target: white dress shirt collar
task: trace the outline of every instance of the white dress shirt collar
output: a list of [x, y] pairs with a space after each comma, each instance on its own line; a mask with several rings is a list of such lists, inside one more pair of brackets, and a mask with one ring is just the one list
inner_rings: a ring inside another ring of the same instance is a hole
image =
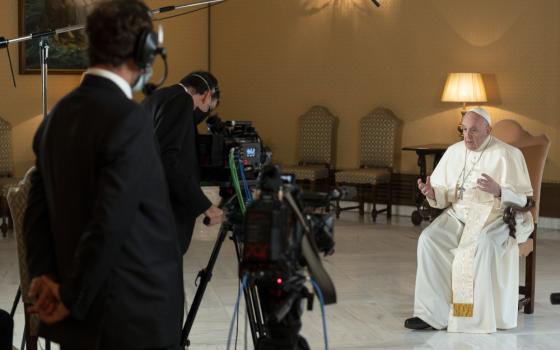
[[110, 80], [116, 84], [125, 94], [129, 99], [132, 99], [132, 89], [127, 81], [117, 74], [105, 69], [101, 68], [88, 68], [85, 74], [93, 75], [105, 78]]

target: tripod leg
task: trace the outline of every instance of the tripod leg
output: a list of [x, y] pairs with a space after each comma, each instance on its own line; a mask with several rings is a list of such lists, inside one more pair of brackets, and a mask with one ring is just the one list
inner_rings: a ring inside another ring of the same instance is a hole
[[[267, 336], [268, 333], [265, 325], [263, 316], [258, 297], [258, 292], [257, 288], [253, 283], [249, 282], [247, 287], [244, 290], [244, 295], [249, 322], [254, 345], [256, 346], [259, 338]], [[241, 262], [241, 246], [237, 239], [235, 233], [232, 238], [234, 242], [237, 257], [239, 262]]]
[[190, 308], [182, 331], [181, 340], [181, 344], [183, 347], [191, 345], [188, 337], [190, 332], [207, 286], [212, 276], [212, 272], [221, 248], [227, 234], [228, 230], [222, 225], [211, 255], [207, 265], [204, 269], [200, 271], [198, 275], [200, 278], [200, 283], [198, 287], [194, 298]]

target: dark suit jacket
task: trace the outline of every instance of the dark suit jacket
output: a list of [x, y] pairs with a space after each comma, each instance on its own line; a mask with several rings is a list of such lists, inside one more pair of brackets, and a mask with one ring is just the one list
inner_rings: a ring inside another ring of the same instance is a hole
[[37, 170], [32, 177], [28, 204], [24, 221], [24, 232], [27, 242], [30, 273], [32, 277], [49, 273], [58, 280], [63, 303], [71, 310], [71, 316], [64, 321], [41, 330], [45, 336], [70, 347], [109, 349], [127, 349], [164, 347], [179, 343], [183, 309], [183, 291], [181, 258], [163, 171], [154, 140], [152, 120], [139, 105], [128, 99], [119, 87], [107, 79], [87, 74], [82, 84], [59, 102], [38, 129], [33, 144], [37, 159]]
[[156, 137], [158, 141], [162, 160], [169, 187], [170, 197], [177, 224], [183, 254], [186, 252], [191, 240], [195, 219], [210, 207], [211, 203], [204, 194], [200, 186], [200, 180], [196, 141], [197, 131], [194, 118], [192, 97], [178, 84], [156, 91], [141, 103], [154, 119]]

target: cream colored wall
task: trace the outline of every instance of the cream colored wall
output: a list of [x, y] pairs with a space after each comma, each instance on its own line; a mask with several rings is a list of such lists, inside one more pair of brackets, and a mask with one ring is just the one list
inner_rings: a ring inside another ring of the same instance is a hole
[[[212, 68], [220, 80], [223, 98], [220, 108], [222, 116], [227, 119], [251, 119], [273, 151], [276, 162], [294, 162], [296, 154], [296, 118], [314, 104], [326, 105], [340, 120], [338, 139], [338, 167], [352, 167], [358, 165], [358, 120], [378, 105], [388, 107], [404, 121], [402, 145], [455, 142], [457, 138], [455, 131], [460, 109], [458, 104], [439, 102], [447, 72], [484, 72], [490, 100], [486, 105], [496, 121], [505, 118], [517, 119], [533, 134], [545, 133], [553, 143], [545, 172], [546, 181], [560, 181], [560, 120], [559, 115], [560, 63], [560, 2], [553, 0], [470, 0], [382, 0], [382, 8], [375, 8], [368, 0], [233, 0], [212, 9]], [[408, 173], [417, 173], [416, 158], [412, 152], [403, 152], [399, 170]]]
[[[20, 176], [34, 163], [34, 155], [31, 149], [31, 144], [34, 133], [41, 120], [41, 84], [39, 75], [18, 75], [18, 53], [17, 46], [11, 45], [10, 50], [16, 76], [17, 88], [13, 89], [8, 61], [5, 50], [0, 50], [0, 116], [10, 122], [13, 128], [13, 152], [16, 175]], [[166, 84], [171, 84], [176, 82], [191, 70], [206, 69], [208, 57], [207, 9], [194, 14], [167, 20], [162, 22], [165, 32], [165, 45], [168, 51], [168, 58], [170, 73]], [[79, 84], [80, 75], [57, 75], [51, 74], [48, 78], [48, 96], [49, 108], [53, 106], [57, 101], [72, 89]], [[0, 12], [0, 34], [9, 39], [18, 38], [18, 1], [5, 1]], [[145, 1], [150, 8], [169, 5], [169, 1], [163, 0]], [[158, 64], [153, 79], [159, 79], [162, 65]], [[137, 100], [142, 97], [136, 96]]]

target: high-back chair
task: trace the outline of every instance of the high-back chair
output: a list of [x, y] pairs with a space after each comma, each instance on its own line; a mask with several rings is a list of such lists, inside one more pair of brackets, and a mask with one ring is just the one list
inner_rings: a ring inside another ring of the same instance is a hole
[[530, 314], [534, 312], [535, 278], [535, 270], [537, 227], [539, 212], [541, 187], [544, 168], [550, 145], [550, 142], [546, 135], [534, 136], [523, 129], [519, 123], [513, 120], [503, 120], [496, 123], [493, 127], [492, 135], [497, 138], [520, 149], [524, 156], [528, 169], [533, 190], [533, 197], [525, 208], [513, 207], [507, 208], [504, 215], [504, 219], [508, 224], [513, 235], [515, 231], [515, 211], [520, 212], [530, 210], [532, 214], [534, 222], [534, 230], [528, 240], [524, 243], [519, 245], [520, 255], [526, 259], [525, 274], [525, 285], [519, 287], [519, 293], [524, 296], [519, 300], [519, 309], [524, 308], [524, 312]]
[[[10, 188], [7, 195], [7, 201], [13, 217], [13, 222], [14, 234], [16, 239], [18, 256], [20, 279], [20, 286], [14, 306], [17, 304], [20, 294], [25, 308], [32, 304], [32, 300], [28, 296], [30, 284], [30, 279], [28, 274], [27, 253], [27, 248], [23, 234], [23, 221], [26, 208], [28, 195], [31, 184], [31, 176], [35, 168], [31, 167], [19, 184]], [[24, 332], [21, 349], [27, 345], [28, 350], [37, 350], [39, 320], [36, 315], [30, 315], [24, 311], [25, 319]], [[48, 348], [50, 348], [50, 344], [47, 344]]]
[[6, 237], [8, 231], [12, 226], [10, 211], [7, 202], [7, 194], [10, 187], [17, 184], [19, 180], [14, 177], [12, 145], [12, 129], [11, 124], [0, 117], [0, 217], [2, 220], [0, 227], [3, 236]]
[[[358, 206], [341, 207], [338, 201], [336, 213], [338, 218], [341, 211], [359, 208], [360, 217], [364, 215], [364, 201], [372, 202], [372, 218], [374, 222], [379, 213], [386, 211], [388, 220], [391, 216], [392, 196], [392, 176], [401, 123], [391, 110], [384, 108], [377, 108], [360, 120], [360, 168], [336, 172], [335, 177], [337, 186], [353, 186], [357, 188]], [[387, 186], [386, 209], [376, 210], [376, 198], [378, 186]]]
[[282, 172], [294, 174], [297, 180], [309, 182], [311, 191], [315, 190], [316, 182], [323, 181], [328, 185], [335, 166], [336, 150], [335, 148], [338, 120], [326, 107], [320, 106], [312, 106], [306, 113], [299, 117], [298, 126], [298, 164], [283, 167]]

